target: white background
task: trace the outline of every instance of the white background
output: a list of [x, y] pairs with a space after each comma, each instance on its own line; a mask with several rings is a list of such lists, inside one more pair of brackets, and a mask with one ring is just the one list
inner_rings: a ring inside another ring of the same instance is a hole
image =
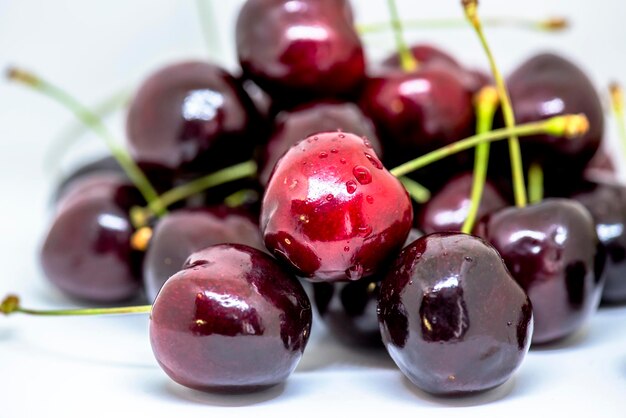
[[[260, 394], [234, 397], [209, 395], [188, 390], [170, 382], [154, 362], [148, 342], [146, 317], [40, 319], [20, 317], [0, 318], [0, 418], [15, 416], [114, 416], [141, 413], [145, 416], [288, 416], [369, 411], [390, 414], [406, 411], [419, 416], [569, 416], [625, 417], [626, 411], [626, 308], [602, 309], [582, 332], [554, 348], [532, 351], [515, 377], [505, 385], [486, 394], [458, 400], [433, 398], [410, 386], [384, 354], [349, 350], [335, 344], [318, 323], [301, 365], [287, 384]], [[17, 63], [63, 86], [86, 103], [94, 103], [123, 88], [132, 87], [150, 71], [174, 60], [212, 56], [231, 69], [236, 68], [232, 43], [235, 11], [242, 1], [213, 0], [215, 33], [220, 33], [208, 53], [194, 1], [137, 0], [79, 1], [0, 0], [0, 68]], [[0, 297], [11, 290], [20, 294], [26, 304], [39, 307], [70, 306], [74, 303], [50, 288], [39, 272], [37, 250], [49, 219], [49, 193], [54, 175], [43, 169], [43, 158], [52, 140], [73, 118], [56, 104], [1, 79], [0, 88]], [[512, 29], [488, 29], [488, 36], [503, 71], [507, 72], [536, 50], [557, 50], [575, 60], [586, 70], [603, 93], [610, 79], [626, 83], [626, 3], [617, 1], [529, 0], [524, 1], [484, 0], [481, 8], [482, 16], [507, 15], [537, 17], [559, 14], [569, 16], [574, 26], [565, 34], [549, 35]], [[485, 58], [472, 31], [464, 28], [409, 32], [409, 40], [430, 41], [448, 49], [463, 63], [485, 67]], [[457, 0], [434, 1], [398, 0], [404, 17], [463, 17]], [[370, 22], [387, 17], [384, 0], [356, 0], [359, 22]], [[371, 57], [378, 57], [391, 48], [392, 35], [376, 35], [366, 39]], [[96, 141], [88, 137], [64, 164], [93, 149]], [[123, 137], [123, 114], [108, 120], [114, 132]], [[609, 123], [609, 141], [615, 141], [614, 125]]]

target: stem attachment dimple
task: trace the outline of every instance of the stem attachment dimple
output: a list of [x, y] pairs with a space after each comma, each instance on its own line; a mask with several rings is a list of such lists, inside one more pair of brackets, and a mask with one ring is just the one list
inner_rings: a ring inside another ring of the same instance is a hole
[[[461, 231], [465, 233], [470, 234], [474, 227], [480, 205], [487, 176], [490, 147], [490, 143], [480, 143], [475, 150], [475, 157], [473, 181], [472, 185], [470, 205], [467, 216], [463, 225]], [[475, 101], [475, 105], [477, 121], [476, 132], [478, 134], [489, 132], [492, 128], [495, 113], [497, 109], [499, 102], [497, 91], [493, 86], [485, 86], [476, 94]]]
[[415, 71], [418, 68], [419, 64], [408, 47], [404, 38], [402, 23], [400, 18], [395, 0], [387, 0], [389, 10], [391, 17], [391, 23], [395, 38], [396, 45], [402, 69], [407, 72]]
[[[502, 110], [506, 127], [512, 129], [515, 125], [515, 119], [509, 95], [502, 76], [495, 62], [494, 57], [484, 34], [478, 13], [478, 0], [462, 0], [462, 4], [464, 8], [467, 20], [471, 23], [480, 41], [487, 56], [500, 98]], [[510, 156], [515, 200], [516, 206], [523, 207], [527, 205], [527, 196], [523, 168], [521, 150], [519, 141], [516, 135], [512, 135], [509, 139], [509, 152]]]
[[112, 154], [126, 174], [140, 192], [144, 198], [154, 209], [155, 213], [160, 216], [164, 215], [166, 211], [164, 207], [158, 205], [157, 198], [159, 196], [145, 175], [122, 146], [118, 145], [118, 143], [99, 117], [66, 92], [54, 85], [25, 70], [14, 67], [7, 69], [7, 75], [10, 80], [17, 81], [38, 91], [57, 101], [73, 112], [75, 116], [102, 138]]

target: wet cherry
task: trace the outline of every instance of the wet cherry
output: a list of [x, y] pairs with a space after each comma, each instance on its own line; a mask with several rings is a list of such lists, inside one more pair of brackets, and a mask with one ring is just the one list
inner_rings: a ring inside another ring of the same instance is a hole
[[278, 162], [268, 183], [262, 205], [260, 228], [267, 248], [280, 259], [288, 263], [299, 275], [315, 281], [353, 280], [379, 272], [401, 247], [409, 232], [412, 221], [411, 201], [401, 183], [384, 168], [368, 141], [349, 133], [327, 132], [312, 135], [291, 148]]
[[497, 251], [482, 239], [469, 235], [453, 233], [437, 233], [422, 237], [401, 252], [391, 270], [381, 284], [379, 302], [379, 316], [382, 338], [389, 353], [403, 373], [419, 388], [430, 393], [443, 395], [472, 393], [493, 388], [508, 380], [521, 363], [528, 350], [533, 327], [531, 303], [520, 286], [514, 281]]
[[283, 382], [295, 368], [301, 357], [309, 337], [312, 315], [309, 301], [300, 283], [267, 254], [247, 246], [230, 244], [210, 247], [190, 256], [183, 269], [166, 282], [156, 298], [152, 309], [150, 325], [150, 340], [154, 354], [160, 366], [174, 381], [194, 389], [217, 392], [240, 392], [261, 389]]

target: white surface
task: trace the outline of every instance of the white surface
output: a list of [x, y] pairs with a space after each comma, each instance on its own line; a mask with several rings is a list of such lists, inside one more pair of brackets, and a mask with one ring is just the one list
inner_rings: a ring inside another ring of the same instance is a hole
[[[53, 319], [20, 317], [0, 318], [0, 416], [114, 417], [140, 413], [149, 417], [268, 416], [272, 417], [367, 411], [388, 414], [407, 411], [419, 416], [508, 417], [523, 416], [622, 417], [626, 415], [626, 308], [601, 309], [584, 331], [557, 348], [532, 351], [512, 381], [484, 395], [457, 400], [435, 399], [409, 386], [385, 355], [351, 351], [335, 344], [317, 324], [300, 367], [286, 385], [255, 395], [229, 397], [209, 395], [188, 390], [170, 382], [154, 362], [147, 339], [147, 317]], [[0, 0], [0, 68], [12, 63], [22, 65], [67, 88], [87, 103], [92, 103], [125, 86], [131, 86], [156, 67], [176, 59], [205, 56], [205, 46], [193, 2], [154, 0], [69, 1]], [[50, 141], [72, 117], [57, 105], [22, 88], [0, 81], [0, 292], [0, 296], [12, 291], [19, 293], [27, 305], [41, 307], [67, 307], [73, 304], [50, 288], [38, 271], [37, 248], [49, 219], [47, 202], [52, 179], [42, 168], [43, 155]], [[504, 29], [487, 31], [503, 71], [507, 71], [536, 49], [556, 49], [580, 62], [602, 89], [613, 78], [626, 84], [626, 55], [624, 51], [626, 3], [614, 1], [553, 0], [501, 1], [482, 1], [482, 15], [545, 16], [553, 12], [570, 16], [575, 26], [567, 33], [555, 36]], [[450, 50], [464, 63], [484, 67], [484, 57], [472, 32], [462, 29], [411, 32], [410, 40], [429, 40]], [[456, 0], [443, 2], [400, 0], [399, 5], [406, 17], [462, 16]], [[231, 29], [234, 13], [241, 1], [213, 0], [222, 18], [218, 20], [224, 54], [222, 62], [234, 69]], [[383, 0], [356, 0], [362, 23], [386, 16]], [[391, 49], [391, 36], [367, 37], [372, 57]], [[111, 120], [111, 127], [121, 136], [124, 128], [121, 116]], [[81, 144], [80, 152], [91, 150], [91, 146]]]

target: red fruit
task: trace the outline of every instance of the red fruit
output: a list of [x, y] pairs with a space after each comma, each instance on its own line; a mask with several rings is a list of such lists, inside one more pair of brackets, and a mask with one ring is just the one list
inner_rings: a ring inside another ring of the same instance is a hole
[[261, 228], [266, 246], [279, 258], [289, 263], [299, 275], [318, 281], [353, 280], [373, 274], [386, 266], [386, 262], [401, 248], [411, 228], [412, 218], [411, 202], [402, 184], [383, 167], [368, 141], [349, 133], [328, 132], [313, 135], [293, 146], [277, 164], [268, 184], [262, 205]]

